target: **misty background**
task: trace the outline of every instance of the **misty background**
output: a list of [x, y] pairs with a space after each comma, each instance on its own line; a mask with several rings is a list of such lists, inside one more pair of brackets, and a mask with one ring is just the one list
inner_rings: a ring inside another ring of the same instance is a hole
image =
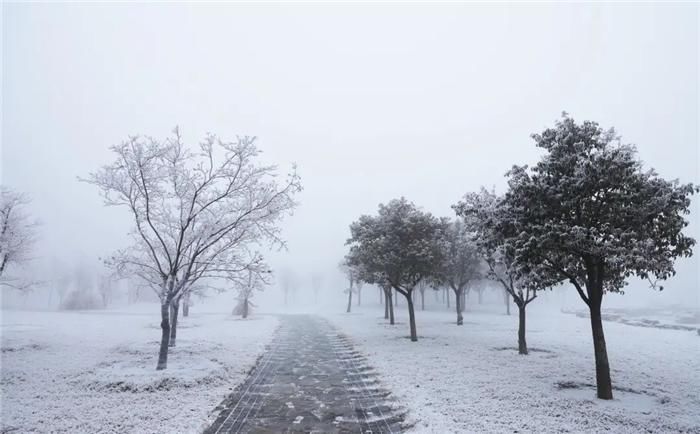
[[[126, 235], [132, 224], [128, 210], [104, 207], [95, 187], [77, 181], [115, 158], [107, 147], [138, 133], [164, 139], [177, 124], [187, 143], [196, 144], [208, 131], [229, 139], [239, 135], [256, 135], [265, 161], [277, 164], [282, 175], [296, 162], [304, 187], [296, 213], [281, 224], [289, 249], [265, 254], [278, 276], [276, 284], [258, 296], [262, 310], [279, 299], [280, 275], [295, 274], [300, 291], [310, 292], [312, 273], [323, 274], [323, 298], [343, 309], [346, 285], [336, 267], [347, 250], [348, 225], [362, 214], [375, 213], [377, 205], [402, 195], [436, 215], [455, 217], [450, 206], [482, 185], [504, 192], [506, 171], [514, 164], [534, 164], [540, 155], [529, 135], [552, 125], [564, 109], [578, 121], [593, 119], [605, 127], [614, 126], [625, 142], [637, 144], [639, 157], [665, 177], [699, 184], [698, 117], [698, 4], [401, 4], [261, 4], [2, 4], [2, 184], [32, 196], [31, 211], [42, 223], [33, 261], [25, 271], [47, 280], [58, 270], [72, 270], [81, 264], [101, 271], [100, 258], [130, 243]], [[700, 303], [698, 251], [694, 257], [677, 261], [677, 276], [665, 283], [663, 294], [649, 289], [647, 283], [633, 278], [624, 296], [608, 296], [604, 305]], [[696, 195], [687, 232], [700, 240], [699, 201]], [[14, 294], [4, 293], [3, 304], [13, 306], [19, 303]], [[36, 298], [36, 307], [46, 307], [45, 297]], [[578, 305], [574, 290], [567, 296]]]

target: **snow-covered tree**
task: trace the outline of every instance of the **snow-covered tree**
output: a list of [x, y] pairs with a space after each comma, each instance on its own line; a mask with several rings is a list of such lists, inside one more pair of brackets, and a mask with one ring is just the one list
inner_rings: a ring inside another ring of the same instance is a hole
[[486, 265], [486, 277], [500, 283], [505, 291], [512, 297], [519, 310], [518, 343], [519, 354], [528, 354], [526, 338], [526, 308], [537, 296], [536, 292], [538, 287], [529, 284], [528, 280], [529, 276], [525, 273], [519, 273], [515, 261], [515, 251], [512, 239], [514, 235], [509, 224], [509, 214], [502, 201], [495, 193], [482, 188], [479, 193], [469, 193], [457, 204], [453, 206], [457, 214], [464, 218], [465, 226], [472, 232], [474, 241], [481, 257]]
[[246, 277], [244, 282], [241, 282], [236, 279], [233, 280], [237, 287], [238, 292], [236, 301], [237, 302], [233, 310], [233, 315], [240, 315], [245, 320], [255, 306], [252, 302], [252, 299], [256, 291], [263, 291], [264, 287], [269, 283], [264, 277], [271, 272], [268, 270], [257, 271], [249, 268], [246, 273]]
[[417, 341], [417, 336], [412, 292], [422, 279], [433, 277], [441, 259], [442, 252], [439, 245], [439, 239], [442, 227], [441, 222], [430, 214], [419, 209], [404, 198], [391, 200], [387, 205], [380, 204], [377, 216], [362, 216], [350, 226], [351, 237], [347, 242], [350, 247], [351, 262], [361, 264], [367, 282], [390, 286], [406, 298], [409, 314], [411, 341]]
[[462, 313], [465, 305], [465, 290], [469, 284], [480, 277], [482, 261], [477, 251], [477, 247], [470, 229], [460, 219], [453, 222], [443, 220], [444, 227], [440, 241], [441, 255], [442, 259], [437, 269], [436, 280], [441, 284], [447, 286], [454, 291], [458, 326], [463, 324], [463, 317]]
[[356, 287], [359, 282], [359, 272], [356, 268], [357, 266], [352, 264], [347, 257], [343, 262], [340, 263], [339, 267], [347, 279], [348, 281], [348, 287], [343, 291], [348, 295], [347, 302], [346, 313], [350, 313], [352, 305], [352, 297], [353, 293], [357, 291]]
[[554, 282], [567, 282], [574, 286], [580, 297], [589, 308], [596, 367], [597, 394], [600, 399], [611, 399], [613, 395], [606, 346], [601, 318], [601, 306], [605, 292], [622, 292], [628, 278], [635, 275], [650, 282], [652, 286], [674, 274], [675, 258], [691, 255], [695, 240], [683, 234], [682, 230], [688, 223], [684, 216], [689, 213], [690, 197], [699, 190], [696, 186], [663, 179], [654, 170], [644, 170], [634, 146], [622, 143], [613, 130], [604, 130], [596, 122], [586, 121], [578, 125], [567, 114], [554, 127], [532, 136], [538, 147], [547, 152], [532, 169], [516, 166], [509, 173], [510, 190], [504, 199], [514, 229], [513, 248], [520, 273], [537, 276], [531, 283], [536, 287], [550, 286]]
[[255, 137], [241, 137], [230, 143], [210, 134], [194, 149], [186, 146], [177, 128], [171, 138], [161, 141], [149, 137], [137, 136], [111, 148], [116, 155], [116, 160], [88, 177], [87, 181], [100, 189], [107, 205], [127, 207], [135, 221], [131, 234], [132, 243], [128, 248], [118, 251], [107, 262], [124, 275], [138, 276], [155, 290], [161, 302], [161, 324], [162, 334], [157, 369], [166, 369], [170, 328], [170, 307], [186, 289], [201, 279], [222, 277], [249, 267], [250, 246], [262, 242], [280, 243], [278, 222], [296, 206], [292, 196], [301, 189], [299, 178], [294, 171], [282, 182], [277, 181], [277, 167], [258, 164], [257, 159], [260, 153], [255, 144]]
[[4, 186], [0, 186], [0, 286], [21, 290], [28, 290], [33, 283], [8, 276], [8, 271], [29, 260], [33, 246], [35, 242], [38, 223], [31, 219], [26, 209], [30, 201], [28, 196], [14, 191]]

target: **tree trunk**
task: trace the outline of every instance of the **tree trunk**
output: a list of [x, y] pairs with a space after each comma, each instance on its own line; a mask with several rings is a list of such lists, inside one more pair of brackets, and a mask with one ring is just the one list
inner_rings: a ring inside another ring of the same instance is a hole
[[176, 340], [177, 328], [179, 309], [179, 301], [170, 303], [170, 336], [168, 346], [172, 347], [176, 347]]
[[[379, 299], [380, 305], [384, 304], [384, 290], [381, 288], [379, 288]], [[386, 308], [385, 311], [386, 313]]]
[[248, 308], [249, 304], [247, 296], [245, 299], [244, 297], [244, 301], [242, 313], [242, 318], [245, 319], [247, 318], [248, 314]]
[[601, 302], [596, 303], [591, 299], [590, 310], [590, 315], [594, 348], [596, 368], [597, 397], [601, 399], [613, 399], [611, 379], [605, 339], [603, 329], [601, 311]]
[[350, 313], [351, 312], [352, 298], [352, 291], [350, 288], [348, 291], [349, 296], [348, 297], [348, 301], [346, 313]]
[[412, 291], [408, 291], [406, 297], [405, 295], [408, 305], [409, 314], [410, 332], [410, 338], [412, 342], [418, 341], [416, 327], [414, 307], [412, 299]]
[[357, 305], [360, 306], [361, 304], [361, 290], [359, 285], [357, 285], [358, 291], [357, 301]]
[[425, 301], [424, 290], [422, 290], [420, 294], [421, 298], [421, 310], [425, 310]]
[[456, 289], [454, 290], [455, 294], [455, 304], [457, 315], [457, 325], [459, 326], [463, 325], [462, 304], [462, 293], [461, 295], [462, 290], [458, 290]]
[[394, 304], [396, 306], [398, 306], [398, 301], [399, 299], [398, 294], [399, 294], [397, 291], [395, 295], [394, 293], [394, 299], [395, 297]]
[[168, 349], [170, 332], [170, 324], [169, 320], [170, 312], [169, 313], [170, 305], [170, 300], [161, 301], [161, 325], [162, 333], [158, 361], [156, 369], [158, 370], [162, 370], [167, 368]]
[[189, 315], [190, 301], [190, 294], [188, 291], [185, 295], [184, 299], [183, 308], [183, 317], [188, 317]]
[[526, 339], [526, 303], [518, 303], [519, 313], [518, 341], [518, 348], [519, 354], [524, 355], [528, 354]]
[[510, 294], [506, 291], [504, 289], [504, 293], [505, 301], [507, 315], [510, 315]]
[[450, 293], [449, 289], [446, 288], [445, 290], [446, 294], [447, 307], [449, 310], [450, 306]]
[[394, 308], [392, 301], [392, 299], [393, 293], [392, 295], [391, 290], [390, 290], [386, 292], [387, 298], [387, 304], [389, 307], [389, 313], [390, 325], [395, 325]]
[[[389, 319], [389, 313], [390, 301], [388, 302], [385, 301], [384, 304], [384, 311], [385, 311], [384, 315], [384, 319]], [[381, 294], [382, 299], [386, 299], [388, 300], [386, 292], [383, 288], [382, 290], [382, 296]]]
[[483, 301], [483, 290], [478, 290], [478, 304], [480, 304], [481, 305]]

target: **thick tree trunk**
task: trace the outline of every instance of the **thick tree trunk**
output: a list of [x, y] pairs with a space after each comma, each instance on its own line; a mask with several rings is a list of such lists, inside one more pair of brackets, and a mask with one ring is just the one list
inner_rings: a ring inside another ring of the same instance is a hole
[[455, 304], [457, 316], [457, 325], [459, 326], [463, 325], [462, 304], [462, 290], [454, 289], [455, 295]]
[[350, 313], [351, 312], [352, 298], [352, 290], [348, 290], [348, 295], [349, 293], [348, 300], [348, 301], [346, 313]]
[[421, 310], [425, 310], [425, 299], [424, 290], [422, 290], [420, 294], [421, 298]]
[[418, 340], [417, 335], [415, 318], [415, 314], [414, 307], [411, 295], [411, 291], [407, 293], [406, 298], [408, 305], [409, 314], [410, 332], [410, 338], [412, 342], [416, 342]]
[[518, 339], [518, 348], [519, 354], [526, 355], [528, 354], [526, 339], [526, 303], [518, 303], [519, 313]]
[[361, 290], [358, 284], [358, 291], [357, 289], [358, 294], [357, 299], [357, 305], [360, 306], [361, 304]]
[[[384, 290], [381, 288], [379, 288], [379, 299], [380, 305], [384, 304]], [[386, 309], [385, 310], [386, 312]]]
[[608, 359], [605, 339], [603, 329], [600, 303], [596, 303], [591, 300], [590, 311], [590, 315], [594, 348], [596, 368], [597, 397], [601, 399], [613, 399], [612, 388], [609, 363]]
[[449, 289], [445, 289], [446, 295], [447, 307], [449, 310], [450, 306], [450, 293]]
[[169, 320], [170, 314], [170, 299], [165, 301], [161, 302], [161, 325], [162, 333], [158, 361], [156, 369], [158, 370], [162, 370], [167, 368], [168, 349], [170, 333], [170, 324]]
[[478, 290], [478, 304], [480, 304], [481, 305], [483, 301], [483, 290]]
[[179, 309], [179, 302], [172, 302], [170, 308], [170, 330], [169, 347], [176, 347], [176, 340], [178, 319]]
[[244, 301], [242, 313], [242, 318], [245, 319], [246, 319], [248, 315], [248, 312], [249, 304], [247, 296], [245, 299], [244, 297]]

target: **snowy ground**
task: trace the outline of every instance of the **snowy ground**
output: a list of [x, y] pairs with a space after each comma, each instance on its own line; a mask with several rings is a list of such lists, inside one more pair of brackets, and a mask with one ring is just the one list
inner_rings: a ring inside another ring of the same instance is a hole
[[247, 320], [239, 320], [224, 312], [193, 312], [190, 318], [183, 319], [178, 335], [178, 344], [169, 355], [169, 369], [155, 372], [159, 334], [158, 305], [140, 305], [124, 310], [77, 312], [34, 312], [2, 311], [2, 368], [0, 384], [2, 391], [2, 417], [0, 432], [149, 433], [200, 432], [217, 416], [210, 413], [235, 386], [242, 381], [270, 339], [277, 322], [273, 316], [255, 316]]
[[419, 342], [413, 344], [408, 338], [406, 306], [397, 307], [398, 324], [390, 327], [383, 318], [383, 311], [364, 308], [357, 313], [329, 315], [330, 320], [348, 334], [377, 370], [382, 380], [409, 411], [408, 418], [414, 432], [439, 433], [460, 432], [598, 432], [632, 433], [651, 432], [700, 432], [700, 337], [695, 332], [636, 327], [612, 322], [604, 322], [616, 399], [607, 402], [595, 399], [593, 350], [588, 319], [539, 307], [535, 301], [528, 310], [528, 342], [531, 352], [529, 356], [518, 356], [516, 348], [517, 315], [507, 316], [496, 306], [466, 313], [464, 327], [455, 326], [455, 313], [435, 307], [429, 312], [417, 312]]
[[[607, 321], [612, 321], [640, 327], [649, 327], [691, 331], [700, 334], [700, 311], [699, 307], [677, 306], [663, 308], [607, 308], [603, 314], [603, 319]], [[585, 318], [589, 318], [589, 313], [587, 309], [573, 309], [566, 312]]]

